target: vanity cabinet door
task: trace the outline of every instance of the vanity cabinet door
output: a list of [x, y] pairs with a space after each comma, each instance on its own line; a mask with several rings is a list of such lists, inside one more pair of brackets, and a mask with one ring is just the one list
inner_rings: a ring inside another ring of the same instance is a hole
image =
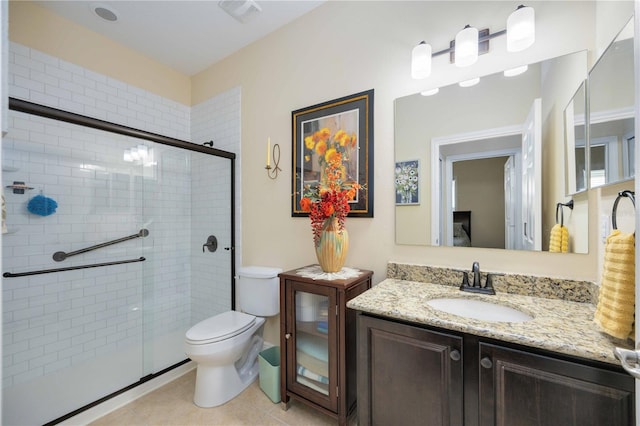
[[379, 319], [363, 315], [358, 315], [358, 411], [359, 425], [427, 425], [432, 426], [463, 425], [463, 382], [462, 341], [461, 337]]
[[621, 373], [484, 343], [480, 343], [478, 365], [479, 371], [479, 402], [480, 426], [518, 426], [545, 425], [614, 426], [634, 424], [634, 383], [631, 377]]

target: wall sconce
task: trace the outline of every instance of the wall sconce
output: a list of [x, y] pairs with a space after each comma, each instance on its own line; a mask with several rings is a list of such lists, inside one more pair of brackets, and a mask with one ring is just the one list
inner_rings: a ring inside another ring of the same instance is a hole
[[492, 33], [487, 29], [480, 30], [467, 25], [457, 33], [449, 48], [432, 53], [432, 46], [423, 41], [413, 48], [412, 55], [411, 73], [414, 79], [423, 79], [429, 76], [431, 72], [431, 62], [433, 57], [448, 53], [450, 57], [450, 62], [459, 67], [466, 67], [476, 63], [479, 54], [487, 53], [489, 49], [489, 40], [496, 37], [506, 34], [507, 38], [507, 51], [512, 52], [521, 51], [531, 46], [535, 41], [535, 13], [532, 7], [520, 5], [507, 19], [507, 29]]
[[268, 177], [272, 179], [276, 179], [278, 175], [278, 172], [282, 170], [279, 168], [280, 152], [279, 144], [274, 144], [273, 149], [274, 168], [271, 167], [271, 158], [272, 152], [271, 148], [270, 137], [269, 136], [267, 147], [267, 163], [265, 168], [267, 171]]

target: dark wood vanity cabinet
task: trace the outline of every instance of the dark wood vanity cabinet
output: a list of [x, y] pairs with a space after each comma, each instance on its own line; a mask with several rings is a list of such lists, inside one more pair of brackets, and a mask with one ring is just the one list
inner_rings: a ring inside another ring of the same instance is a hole
[[463, 390], [462, 337], [455, 336], [366, 316], [360, 315], [358, 342], [359, 353], [358, 366], [358, 425], [463, 425]]
[[629, 375], [576, 363], [480, 342], [479, 347], [479, 410], [480, 426], [510, 425], [606, 425], [635, 425], [634, 412], [634, 381]]
[[329, 280], [315, 279], [304, 277], [295, 270], [280, 274], [280, 301], [281, 313], [280, 317], [281, 337], [281, 395], [283, 407], [286, 410], [292, 397], [337, 419], [340, 425], [346, 425], [348, 416], [354, 412], [356, 404], [356, 353], [357, 312], [346, 308], [346, 303], [371, 287], [372, 271], [362, 271], [356, 278]]
[[384, 319], [362, 314], [358, 316], [358, 413], [360, 426], [397, 424], [431, 426], [457, 425], [474, 426], [552, 426], [565, 425], [588, 426], [632, 426], [635, 422], [634, 379], [615, 367], [587, 361], [583, 363], [537, 352], [532, 349], [493, 341], [475, 336]]

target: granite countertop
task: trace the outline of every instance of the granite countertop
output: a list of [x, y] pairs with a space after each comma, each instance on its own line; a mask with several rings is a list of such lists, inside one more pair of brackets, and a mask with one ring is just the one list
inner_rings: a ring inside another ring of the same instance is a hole
[[[595, 309], [594, 304], [503, 293], [499, 292], [495, 295], [485, 295], [463, 292], [456, 287], [412, 281], [389, 278], [346, 303], [349, 308], [373, 314], [420, 324], [428, 325], [551, 351], [563, 354], [619, 365], [619, 361], [613, 356], [613, 349], [617, 346], [632, 348], [631, 341], [624, 342], [614, 339], [599, 331], [593, 321]], [[524, 322], [490, 322], [458, 316], [435, 309], [427, 304], [428, 300], [442, 297], [453, 298], [466, 298], [492, 302], [518, 309], [534, 317], [531, 321]]]

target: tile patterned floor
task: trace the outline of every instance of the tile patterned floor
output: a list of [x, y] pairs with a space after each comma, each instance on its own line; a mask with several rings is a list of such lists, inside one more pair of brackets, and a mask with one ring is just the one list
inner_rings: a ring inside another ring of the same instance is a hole
[[176, 425], [186, 426], [199, 425], [219, 425], [224, 426], [247, 425], [256, 426], [260, 425], [271, 426], [293, 425], [315, 426], [336, 425], [336, 421], [330, 417], [311, 409], [293, 400], [288, 411], [283, 411], [280, 404], [274, 404], [262, 391], [257, 380], [237, 397], [222, 406], [211, 408], [201, 408], [194, 405], [192, 401], [195, 383], [195, 369], [168, 384], [91, 423], [91, 426], [137, 426]]

